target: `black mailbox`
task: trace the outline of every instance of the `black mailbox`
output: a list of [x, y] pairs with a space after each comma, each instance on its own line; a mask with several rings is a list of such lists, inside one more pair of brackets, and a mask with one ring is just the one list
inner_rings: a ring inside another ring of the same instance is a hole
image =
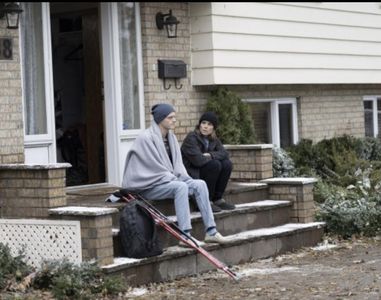
[[162, 79], [171, 78], [177, 79], [178, 78], [183, 78], [187, 76], [186, 71], [186, 63], [180, 60], [158, 60], [158, 77]]

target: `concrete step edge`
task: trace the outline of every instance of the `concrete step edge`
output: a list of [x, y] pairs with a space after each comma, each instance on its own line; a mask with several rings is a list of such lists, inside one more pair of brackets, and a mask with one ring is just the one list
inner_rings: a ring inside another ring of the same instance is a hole
[[236, 194], [244, 192], [254, 191], [259, 190], [266, 189], [268, 188], [268, 184], [264, 183], [254, 182], [232, 182], [230, 187], [229, 185], [225, 192], [226, 195], [232, 194]]
[[[236, 209], [229, 211], [224, 211], [214, 214], [215, 219], [224, 218], [222, 217], [241, 214], [267, 210], [279, 208], [289, 206], [291, 206], [291, 202], [283, 200], [263, 200], [261, 201], [252, 202], [250, 203], [236, 204]], [[200, 212], [191, 212], [191, 221], [197, 221], [202, 219]], [[167, 216], [170, 221], [176, 222], [178, 217], [174, 216]], [[119, 228], [113, 228], [113, 234], [114, 236], [119, 234]]]

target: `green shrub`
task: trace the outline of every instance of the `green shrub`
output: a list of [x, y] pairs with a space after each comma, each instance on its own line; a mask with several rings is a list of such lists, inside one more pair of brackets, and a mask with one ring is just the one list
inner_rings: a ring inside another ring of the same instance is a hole
[[340, 195], [335, 194], [326, 199], [324, 203], [320, 204], [319, 210], [317, 215], [317, 219], [326, 222], [327, 230], [343, 237], [348, 238], [355, 234], [359, 234], [367, 236], [373, 236], [379, 234], [381, 229], [381, 206], [378, 200], [376, 200], [369, 198], [351, 198], [351, 197], [340, 199]]
[[255, 143], [255, 138], [254, 127], [248, 104], [242, 102], [238, 96], [224, 87], [218, 87], [216, 90], [212, 91], [211, 95], [208, 100], [207, 106], [207, 110], [215, 112], [219, 119], [219, 125], [216, 130], [218, 136], [224, 144], [250, 144]]
[[9, 246], [4, 244], [0, 243], [0, 290], [4, 289], [8, 281], [14, 279], [19, 281], [26, 275], [31, 272], [31, 268], [24, 261], [24, 252], [22, 249], [16, 257], [12, 256]]
[[52, 261], [44, 263], [40, 271], [36, 276], [33, 283], [33, 286], [38, 289], [51, 289], [54, 296], [58, 299], [92, 299], [94, 294], [109, 295], [115, 294], [125, 289], [124, 285], [120, 277], [105, 277], [100, 268], [94, 263], [85, 262], [80, 265], [75, 265], [65, 260], [63, 261]]
[[[126, 288], [121, 277], [107, 277], [95, 263], [85, 262], [79, 265], [72, 264], [66, 260], [60, 261], [45, 261], [33, 277], [32, 288], [36, 289], [51, 290], [56, 299], [93, 299], [97, 296], [102, 296], [113, 295], [126, 290]], [[24, 251], [20, 251], [19, 255], [13, 257], [8, 246], [0, 243], [0, 291], [7, 287], [9, 283], [20, 282], [34, 270], [24, 262]]]
[[371, 161], [381, 161], [381, 140], [378, 138], [370, 137], [367, 137], [359, 139], [359, 141], [356, 145], [356, 151], [360, 159]]
[[295, 167], [294, 161], [292, 159], [289, 155], [288, 152], [283, 149], [278, 147], [274, 147], [273, 150], [273, 176], [276, 177], [292, 177], [297, 176], [297, 171]]
[[318, 205], [317, 218], [326, 222], [328, 231], [346, 237], [356, 234], [372, 236], [380, 233], [381, 221], [381, 143], [378, 139], [370, 138], [355, 138], [347, 135], [325, 140], [314, 144], [309, 140], [303, 140], [297, 145], [290, 147], [288, 151], [295, 164], [296, 170], [299, 174], [317, 177], [319, 181], [314, 188], [314, 198]]

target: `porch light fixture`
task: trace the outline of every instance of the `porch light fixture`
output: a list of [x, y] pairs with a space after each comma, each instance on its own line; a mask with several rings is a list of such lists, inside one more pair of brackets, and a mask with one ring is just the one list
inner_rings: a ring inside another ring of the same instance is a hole
[[176, 38], [177, 36], [177, 25], [180, 23], [175, 16], [172, 15], [172, 9], [171, 11], [170, 9], [168, 14], [164, 14], [160, 12], [159, 11], [156, 15], [156, 24], [158, 29], [161, 30], [165, 27], [166, 29], [168, 38]]
[[19, 18], [22, 11], [23, 11], [16, 2], [0, 2], [0, 19], [6, 17], [7, 21], [7, 28], [10, 29], [18, 29], [19, 23]]

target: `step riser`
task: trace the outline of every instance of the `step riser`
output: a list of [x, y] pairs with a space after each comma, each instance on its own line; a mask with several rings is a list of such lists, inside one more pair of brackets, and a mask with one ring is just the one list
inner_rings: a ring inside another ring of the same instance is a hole
[[[235, 265], [258, 259], [274, 256], [303, 247], [316, 245], [321, 239], [323, 232], [323, 228], [316, 228], [290, 234], [288, 234], [272, 237], [260, 238], [229, 247], [215, 247], [208, 251], [228, 265]], [[123, 274], [129, 284], [133, 286], [155, 282], [171, 280], [182, 277], [205, 272], [216, 268], [211, 264], [201, 255], [191, 251], [188, 255], [173, 257], [172, 259], [157, 261], [143, 265], [133, 266], [121, 270], [107, 271], [111, 274]]]
[[240, 204], [247, 203], [264, 200], [265, 199], [269, 199], [268, 194], [268, 190], [267, 188], [263, 188], [261, 189], [254, 190], [248, 191], [242, 191], [238, 193], [229, 193], [225, 195], [224, 194], [224, 199], [228, 202], [235, 204]]
[[[270, 209], [248, 212], [250, 213], [240, 213], [220, 216], [216, 213], [215, 218], [217, 228], [222, 235], [230, 235], [244, 231], [281, 225], [290, 221], [290, 206], [283, 206]], [[158, 234], [164, 248], [179, 244], [177, 240], [174, 238], [162, 228], [158, 226]], [[199, 219], [192, 221], [192, 235], [199, 240], [203, 240], [205, 236], [205, 230], [201, 219]], [[114, 256], [122, 256], [122, 250], [119, 236], [114, 236]]]

